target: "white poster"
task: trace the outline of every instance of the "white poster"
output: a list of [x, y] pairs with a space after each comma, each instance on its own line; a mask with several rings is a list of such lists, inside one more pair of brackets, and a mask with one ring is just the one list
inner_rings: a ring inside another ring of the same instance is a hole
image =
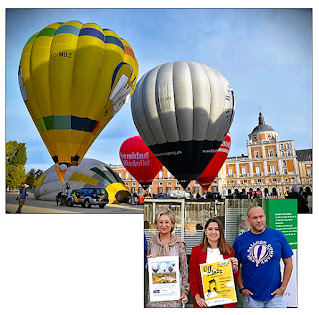
[[157, 301], [163, 301], [178, 300], [180, 297], [179, 260], [178, 256], [160, 256], [162, 257], [148, 258], [149, 285], [150, 297], [150, 302]]

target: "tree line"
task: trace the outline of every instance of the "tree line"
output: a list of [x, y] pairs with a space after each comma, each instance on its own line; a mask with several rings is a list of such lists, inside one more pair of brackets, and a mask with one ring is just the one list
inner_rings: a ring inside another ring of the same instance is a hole
[[30, 188], [35, 187], [35, 184], [38, 178], [39, 179], [43, 172], [40, 168], [37, 170], [33, 168], [28, 172], [26, 173], [25, 169], [25, 165], [27, 161], [26, 147], [26, 143], [20, 143], [16, 141], [8, 141], [6, 144], [6, 188], [13, 189], [19, 187], [25, 182]]

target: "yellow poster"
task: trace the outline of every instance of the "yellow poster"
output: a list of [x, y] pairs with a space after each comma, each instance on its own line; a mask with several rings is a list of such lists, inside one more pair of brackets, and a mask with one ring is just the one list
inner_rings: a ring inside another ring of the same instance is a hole
[[208, 306], [213, 306], [226, 304], [233, 303], [237, 303], [237, 298], [236, 294], [232, 268], [230, 260], [224, 260], [216, 263], [201, 264], [200, 267], [201, 274], [203, 286], [204, 298]]

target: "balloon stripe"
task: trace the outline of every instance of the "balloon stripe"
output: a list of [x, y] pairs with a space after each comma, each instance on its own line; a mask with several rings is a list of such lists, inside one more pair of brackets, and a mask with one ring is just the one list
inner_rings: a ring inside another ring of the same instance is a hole
[[125, 46], [124, 47], [124, 52], [125, 54], [130, 56], [134, 58], [135, 59], [136, 59], [133, 51], [131, 47]]
[[56, 29], [50, 28], [43, 28], [45, 29], [41, 30], [37, 36], [38, 37], [44, 36], [53, 37], [56, 31]]
[[35, 34], [31, 37], [30, 38], [26, 44], [34, 43], [34, 42], [38, 35], [38, 33]]
[[108, 176], [106, 176], [104, 172], [103, 172], [99, 169], [96, 167], [92, 168], [90, 170], [96, 173], [106, 180], [110, 183], [112, 184], [113, 183]]
[[69, 115], [65, 116], [53, 116], [53, 123], [55, 131], [57, 129], [63, 130], [61, 129], [71, 129], [71, 120]]
[[78, 36], [79, 36], [81, 29], [75, 26], [71, 25], [64, 25], [60, 27], [56, 30], [56, 31], [54, 35], [55, 36], [59, 34], [72, 34]]
[[104, 37], [105, 37], [103, 33], [96, 29], [90, 28], [84, 28], [82, 29], [81, 30], [79, 36], [90, 36], [98, 38], [104, 42]]
[[89, 119], [90, 118], [77, 117], [72, 115], [58, 116], [52, 115], [50, 116], [42, 117], [37, 120], [37, 124], [42, 132], [49, 130], [75, 130], [88, 132], [92, 132], [96, 129], [98, 129], [99, 123], [98, 121]]
[[124, 52], [125, 50], [125, 48], [122, 42], [121, 41], [121, 40], [114, 36], [105, 36], [105, 39], [104, 40], [106, 44], [113, 44], [119, 46]]

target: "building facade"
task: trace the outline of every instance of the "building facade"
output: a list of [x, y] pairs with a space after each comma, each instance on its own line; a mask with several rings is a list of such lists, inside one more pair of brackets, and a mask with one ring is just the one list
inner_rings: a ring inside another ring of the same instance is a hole
[[[249, 135], [246, 143], [247, 155], [242, 154], [240, 157], [228, 157], [208, 191], [218, 191], [224, 196], [230, 195], [234, 193], [246, 194], [252, 191], [260, 191], [263, 197], [273, 196], [284, 198], [285, 193], [290, 190], [293, 185], [298, 185], [310, 195], [312, 192], [312, 149], [302, 150], [295, 150], [293, 140], [279, 140], [279, 134], [270, 126], [265, 123], [263, 115], [259, 111], [258, 124]], [[164, 166], [152, 183], [149, 189], [151, 193], [155, 194], [160, 193], [166, 193], [170, 190], [182, 190], [183, 188], [169, 171]], [[117, 172], [131, 192], [137, 192], [139, 195], [145, 193], [140, 185], [122, 165], [110, 165]], [[202, 195], [205, 193], [200, 185], [196, 181], [192, 181], [186, 189], [192, 193], [198, 193]]]

